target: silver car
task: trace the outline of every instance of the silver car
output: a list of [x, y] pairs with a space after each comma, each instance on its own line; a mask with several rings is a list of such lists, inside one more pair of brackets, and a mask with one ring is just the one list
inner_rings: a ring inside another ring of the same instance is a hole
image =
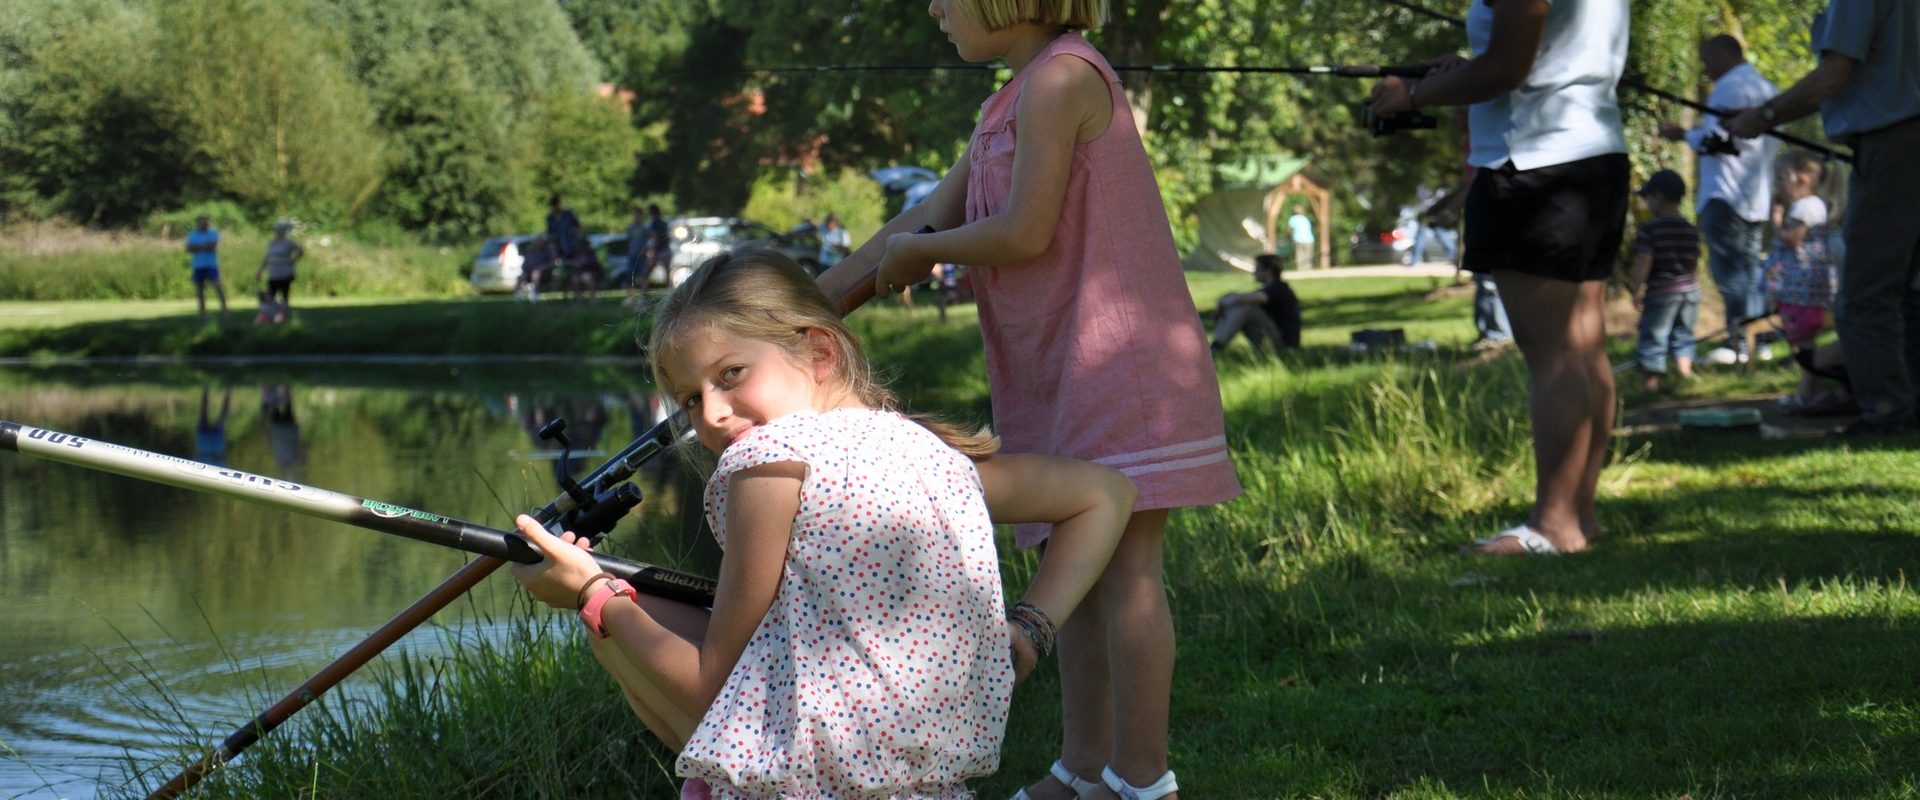
[[506, 293], [514, 291], [520, 279], [524, 257], [521, 252], [527, 243], [534, 239], [536, 235], [527, 234], [491, 238], [482, 243], [471, 267], [469, 279], [473, 286], [482, 293]]

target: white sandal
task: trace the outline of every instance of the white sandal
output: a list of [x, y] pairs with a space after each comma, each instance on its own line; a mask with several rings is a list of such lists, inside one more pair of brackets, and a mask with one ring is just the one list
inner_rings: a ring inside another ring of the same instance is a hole
[[[1100, 784], [1081, 779], [1067, 768], [1062, 761], [1056, 760], [1049, 769], [1051, 776], [1071, 790], [1077, 798], [1085, 797], [1089, 791], [1099, 788]], [[1018, 790], [1011, 800], [1032, 800], [1024, 788]]]
[[1539, 555], [1544, 556], [1559, 555], [1560, 551], [1549, 540], [1526, 524], [1521, 524], [1482, 539], [1475, 540], [1474, 544], [1475, 548], [1484, 548], [1509, 538], [1516, 540], [1522, 548], [1520, 555]]
[[1103, 769], [1102, 778], [1109, 789], [1119, 795], [1122, 800], [1157, 800], [1175, 792], [1179, 789], [1173, 772], [1169, 770], [1153, 783], [1144, 787], [1136, 787], [1127, 783], [1109, 766]]

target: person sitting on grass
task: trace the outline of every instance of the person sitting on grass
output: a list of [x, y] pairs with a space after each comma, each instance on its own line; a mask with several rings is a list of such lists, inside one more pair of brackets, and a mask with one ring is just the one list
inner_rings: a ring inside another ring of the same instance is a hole
[[1827, 204], [1815, 192], [1825, 176], [1825, 166], [1809, 151], [1795, 150], [1783, 157], [1777, 183], [1783, 210], [1766, 263], [1767, 290], [1776, 302], [1786, 338], [1794, 352], [1801, 376], [1797, 392], [1780, 398], [1781, 408], [1791, 413], [1847, 412], [1857, 408], [1845, 386], [1823, 387], [1822, 373], [1832, 373], [1842, 362], [1838, 346], [1818, 347], [1817, 338], [1825, 327], [1828, 311], [1835, 303], [1839, 264], [1839, 230], [1830, 225]]
[[1663, 169], [1656, 173], [1636, 192], [1653, 215], [1637, 230], [1633, 244], [1634, 259], [1629, 288], [1635, 308], [1641, 312], [1636, 359], [1645, 390], [1656, 390], [1667, 370], [1666, 362], [1670, 354], [1677, 372], [1682, 379], [1693, 379], [1694, 329], [1702, 294], [1695, 275], [1699, 257], [1699, 231], [1678, 211], [1686, 192], [1685, 180], [1676, 172]]
[[[750, 249], [712, 258], [663, 301], [649, 337], [654, 385], [669, 389], [705, 452], [719, 458], [704, 495], [709, 522], [724, 551], [712, 610], [636, 593], [627, 583], [599, 571], [584, 541], [567, 532], [557, 537], [523, 514], [517, 529], [546, 556], [540, 563], [514, 566], [513, 575], [542, 603], [581, 614], [592, 650], [643, 724], [679, 753], [674, 772], [687, 779], [681, 797], [971, 797], [964, 781], [996, 771], [1013, 688], [1052, 648], [1056, 631], [1093, 587], [1115, 552], [1137, 495], [1131, 480], [1114, 468], [1048, 456], [997, 454], [997, 438], [901, 414], [894, 396], [876, 382], [860, 346], [812, 275], [782, 252]], [[1045, 522], [1057, 526], [1023, 601], [1006, 607], [994, 542], [995, 522]]]
[[1211, 349], [1215, 354], [1221, 353], [1237, 334], [1244, 333], [1256, 352], [1271, 355], [1283, 348], [1296, 348], [1300, 346], [1301, 330], [1301, 307], [1297, 295], [1281, 276], [1283, 262], [1275, 254], [1261, 254], [1255, 258], [1254, 277], [1261, 285], [1260, 290], [1224, 295], [1217, 303], [1215, 329]]

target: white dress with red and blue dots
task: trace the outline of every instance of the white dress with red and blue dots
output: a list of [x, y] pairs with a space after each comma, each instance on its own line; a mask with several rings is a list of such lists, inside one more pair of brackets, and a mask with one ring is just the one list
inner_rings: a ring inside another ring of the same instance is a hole
[[714, 798], [753, 797], [886, 798], [971, 798], [964, 781], [996, 770], [1014, 680], [999, 568], [980, 475], [972, 462], [923, 427], [893, 412], [841, 408], [827, 413], [797, 412], [756, 428], [724, 450], [706, 491], [706, 514], [723, 549], [729, 480], [735, 472], [761, 464], [798, 461], [807, 467], [778, 595], [678, 760], [677, 774], [703, 780]]

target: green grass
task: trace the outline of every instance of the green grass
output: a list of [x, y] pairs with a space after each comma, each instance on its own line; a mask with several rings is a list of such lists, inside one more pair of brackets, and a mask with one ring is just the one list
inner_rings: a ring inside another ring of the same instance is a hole
[[[13, 223], [0, 226], [0, 298], [22, 301], [119, 301], [193, 298], [194, 294], [182, 234], [166, 237], [127, 233], [108, 233], [55, 223]], [[452, 248], [413, 244], [374, 245], [330, 235], [295, 236], [306, 249], [294, 288], [297, 297], [459, 295], [471, 292], [465, 278], [474, 253], [466, 247]], [[222, 276], [230, 300], [251, 318], [255, 294], [265, 283], [255, 278], [269, 237], [257, 233], [225, 231], [219, 252]]]
[[[1689, 432], [1619, 439], [1602, 481], [1600, 515], [1607, 535], [1586, 553], [1553, 559], [1467, 559], [1454, 554], [1460, 544], [1522, 519], [1530, 499], [1524, 372], [1513, 353], [1487, 362], [1446, 347], [1431, 353], [1355, 356], [1337, 347], [1351, 328], [1405, 325], [1450, 346], [1471, 338], [1464, 297], [1425, 301], [1426, 284], [1301, 281], [1310, 347], [1267, 362], [1237, 346], [1219, 364], [1229, 433], [1247, 495], [1218, 507], [1177, 512], [1169, 536], [1168, 579], [1181, 645], [1173, 708], [1173, 761], [1188, 797], [1558, 798], [1920, 797], [1920, 601], [1910, 583], [1920, 559], [1920, 437], [1847, 447], [1820, 440], [1764, 440], [1752, 433]], [[387, 710], [330, 706], [278, 734], [207, 784], [203, 797], [665, 796], [668, 755], [645, 734], [573, 636], [556, 643], [530, 629], [495, 648], [474, 646], [449, 663], [402, 664], [374, 679], [389, 698]], [[980, 416], [987, 398], [971, 310], [940, 326], [931, 310], [863, 310], [858, 322], [877, 359], [900, 372], [902, 393], [922, 408]], [[1058, 751], [1057, 682], [1045, 673], [1016, 692], [1001, 772], [975, 788], [998, 798], [1044, 771]], [[1729, 396], [1787, 384], [1791, 374], [1772, 367], [1751, 380], [1716, 375], [1681, 390], [1689, 397]], [[1034, 566], [1031, 552], [1006, 557], [1009, 585], [1019, 587]], [[1194, 291], [1207, 302], [1235, 283], [1199, 275]]]

